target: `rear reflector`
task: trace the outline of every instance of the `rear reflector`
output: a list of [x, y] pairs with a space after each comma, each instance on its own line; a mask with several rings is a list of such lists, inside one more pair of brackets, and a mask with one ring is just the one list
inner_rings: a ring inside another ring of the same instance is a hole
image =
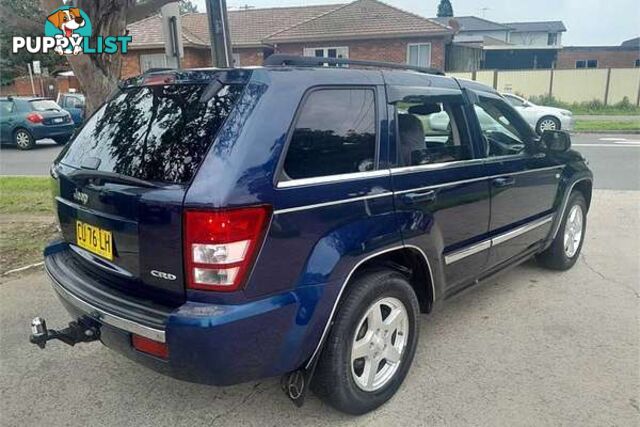
[[267, 206], [258, 206], [237, 209], [210, 211], [185, 211], [184, 217], [185, 243], [185, 268], [187, 275], [187, 288], [192, 289], [215, 291], [235, 291], [243, 285], [252, 266], [263, 239], [271, 212], [271, 208]]
[[132, 343], [133, 347], [139, 351], [161, 358], [166, 359], [168, 358], [168, 344], [152, 340], [148, 338], [133, 334], [132, 337]]

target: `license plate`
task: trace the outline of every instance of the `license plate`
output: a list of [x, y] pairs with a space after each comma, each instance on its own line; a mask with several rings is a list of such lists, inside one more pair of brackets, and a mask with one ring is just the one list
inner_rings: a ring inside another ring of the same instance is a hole
[[61, 123], [65, 120], [62, 118], [54, 118], [53, 121], [55, 123]]
[[109, 260], [113, 260], [113, 245], [112, 234], [111, 232], [89, 224], [80, 221], [76, 221], [76, 240], [78, 246], [100, 256]]

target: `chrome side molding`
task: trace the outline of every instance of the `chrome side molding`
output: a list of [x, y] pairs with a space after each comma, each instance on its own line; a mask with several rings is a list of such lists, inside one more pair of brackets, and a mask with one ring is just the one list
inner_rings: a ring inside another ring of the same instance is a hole
[[555, 216], [552, 214], [542, 218], [523, 225], [514, 229], [496, 236], [490, 239], [485, 240], [462, 249], [449, 254], [445, 255], [445, 264], [450, 265], [467, 257], [478, 253], [520, 236], [526, 233], [544, 225], [552, 221]]

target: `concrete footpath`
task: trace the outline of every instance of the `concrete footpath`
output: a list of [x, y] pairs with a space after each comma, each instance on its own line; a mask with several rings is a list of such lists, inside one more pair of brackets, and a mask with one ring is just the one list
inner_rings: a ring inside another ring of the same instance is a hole
[[69, 320], [41, 271], [16, 279], [3, 278], [0, 286], [0, 424], [4, 426], [123, 426], [230, 425], [253, 426], [536, 426], [563, 425], [576, 426], [640, 426], [640, 326], [639, 321], [640, 287], [640, 192], [595, 191], [582, 258], [571, 271], [560, 273], [547, 271], [530, 262], [452, 300], [438, 312], [422, 317], [420, 343], [413, 366], [398, 394], [379, 410], [358, 418], [336, 412], [311, 395], [301, 409], [294, 407], [279, 389], [278, 378], [224, 388], [184, 383], [152, 372], [95, 343], [72, 348], [54, 341], [43, 351], [28, 343], [30, 318], [44, 314], [52, 327], [62, 325]]

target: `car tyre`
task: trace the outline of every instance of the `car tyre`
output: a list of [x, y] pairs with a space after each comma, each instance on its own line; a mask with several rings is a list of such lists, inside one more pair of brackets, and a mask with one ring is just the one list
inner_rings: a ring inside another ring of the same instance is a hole
[[587, 218], [587, 205], [584, 197], [582, 193], [574, 191], [570, 196], [558, 231], [554, 239], [549, 248], [537, 256], [538, 262], [545, 267], [550, 269], [562, 271], [570, 269], [576, 262], [580, 254], [584, 240], [586, 230]]
[[[391, 269], [379, 269], [362, 274], [349, 285], [340, 304], [327, 340], [319, 359], [317, 369], [311, 385], [312, 390], [324, 401], [339, 410], [350, 414], [359, 415], [370, 411], [385, 403], [395, 394], [409, 371], [416, 349], [419, 330], [418, 321], [419, 307], [416, 294], [405, 276]], [[358, 357], [364, 350], [367, 356]]]
[[28, 150], [32, 149], [35, 145], [35, 140], [31, 134], [25, 129], [19, 129], [14, 132], [14, 142], [18, 149], [23, 150]]
[[70, 138], [68, 137], [55, 137], [57, 138], [53, 138], [56, 143], [56, 144], [60, 145], [64, 145], [68, 142]]
[[536, 126], [536, 132], [541, 135], [545, 130], [561, 130], [561, 122], [556, 117], [550, 116], [543, 116], [538, 122]]

